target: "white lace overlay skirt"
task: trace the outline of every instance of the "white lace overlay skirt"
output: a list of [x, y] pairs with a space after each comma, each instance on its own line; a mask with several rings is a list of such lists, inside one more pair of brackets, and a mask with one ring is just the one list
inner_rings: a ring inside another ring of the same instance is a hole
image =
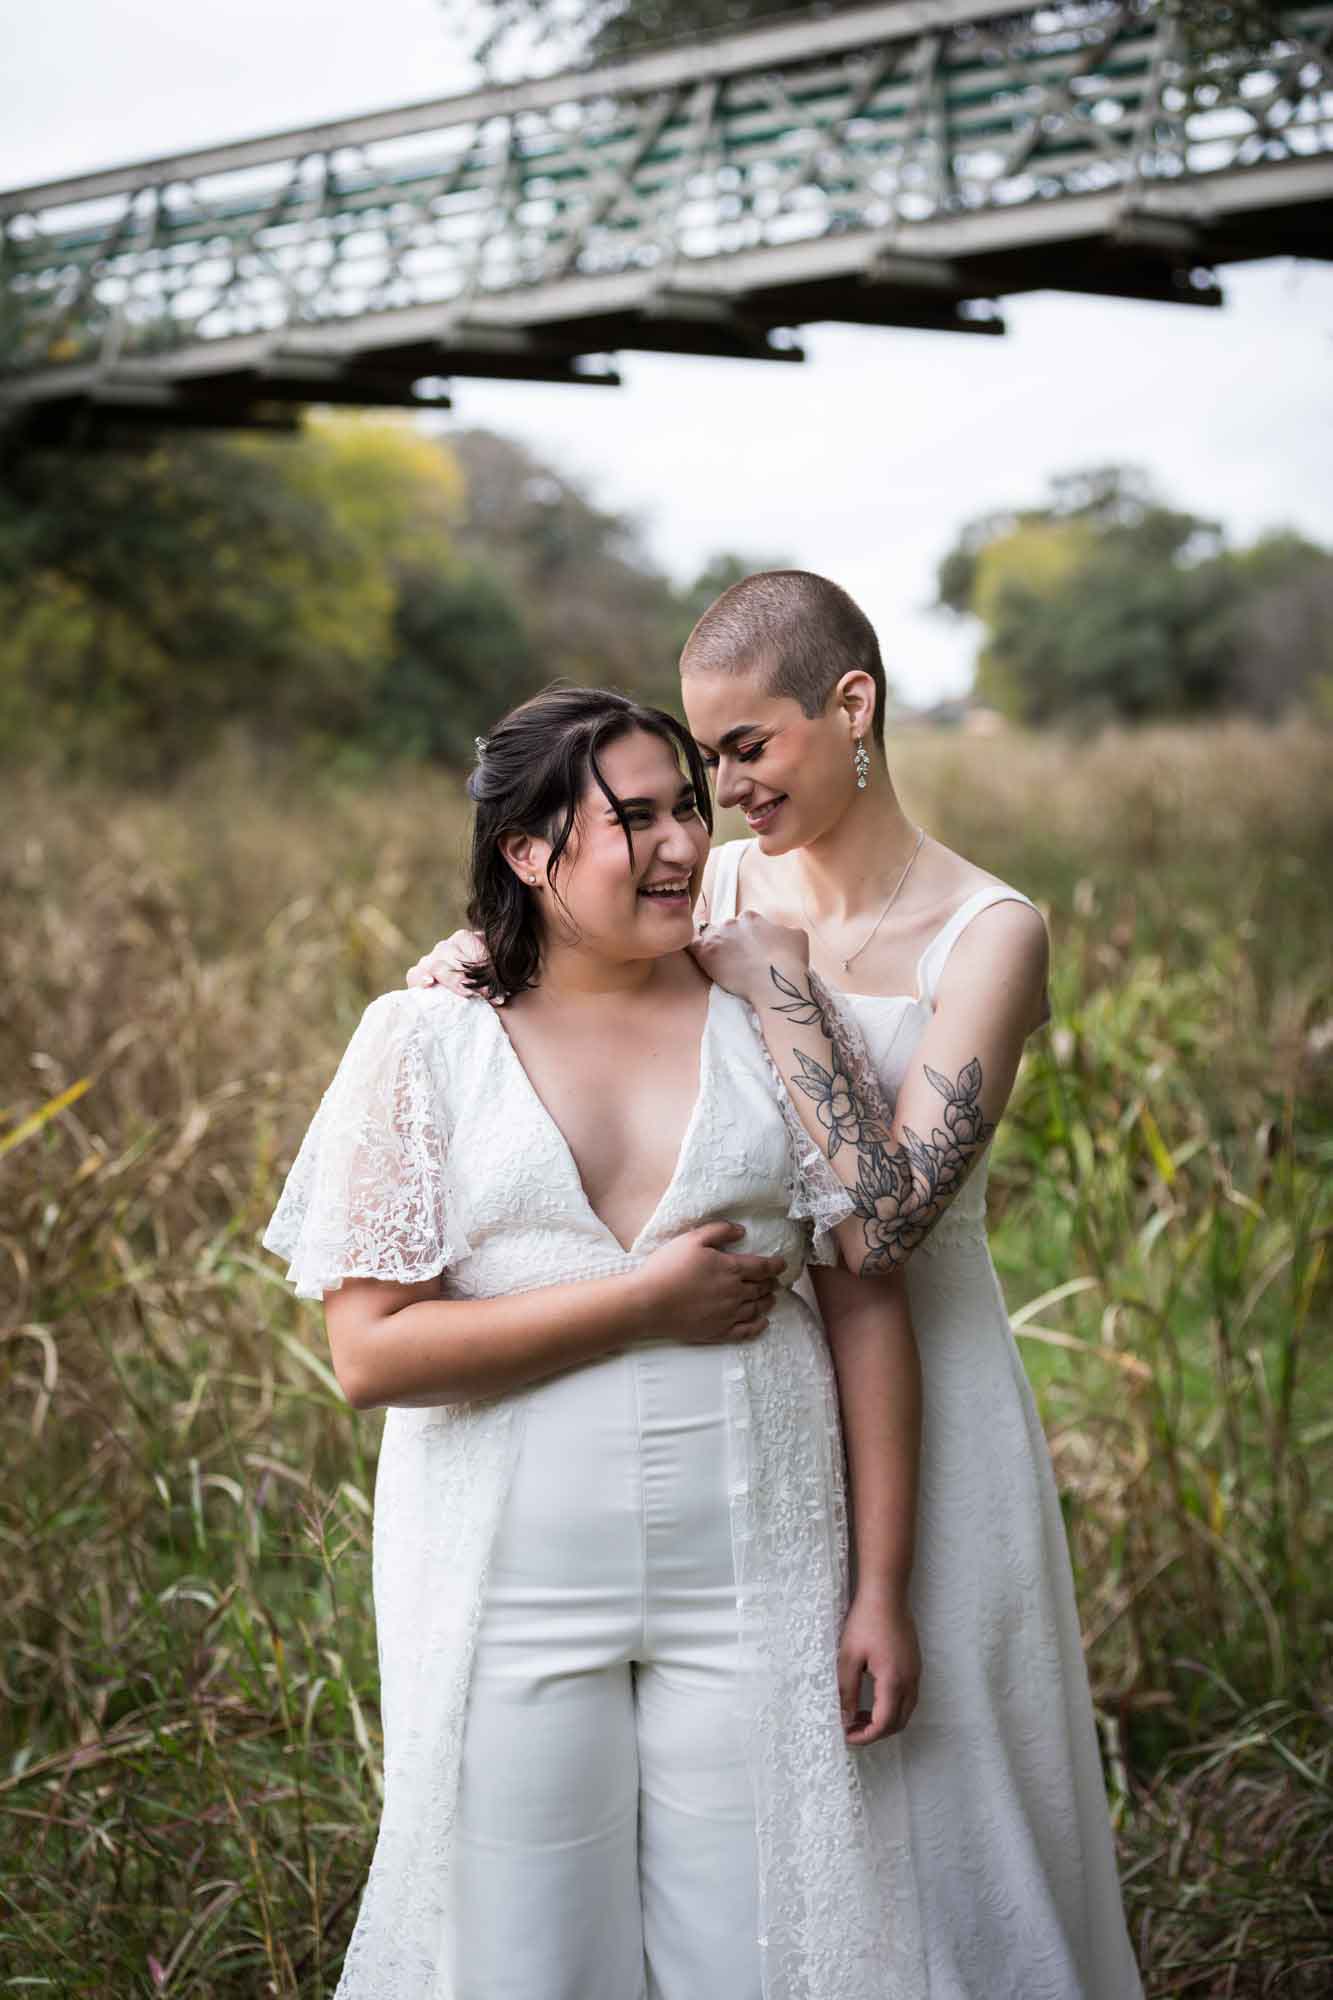
[[[821, 1332], [804, 1302], [787, 1293], [763, 1339], [728, 1353], [725, 1369], [731, 1522], [741, 1639], [764, 1664], [748, 1694], [747, 1733], [760, 1868], [760, 1950], [765, 2000], [921, 2000], [924, 1976], [898, 1743], [849, 1753], [841, 1732], [835, 1656], [845, 1602], [847, 1543], [841, 1444], [831, 1366]], [[453, 1839], [469, 1681], [491, 1550], [512, 1477], [526, 1399], [521, 1395], [490, 1406], [388, 1413], [376, 1490], [374, 1579], [385, 1742], [385, 1795], [381, 1831], [337, 2000], [450, 2000], [448, 1920]]]

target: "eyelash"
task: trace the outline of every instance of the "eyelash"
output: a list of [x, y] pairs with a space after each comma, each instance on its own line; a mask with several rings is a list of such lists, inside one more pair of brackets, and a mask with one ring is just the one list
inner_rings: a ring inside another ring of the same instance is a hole
[[[735, 753], [736, 761], [742, 763], [752, 763], [758, 760], [763, 753], [765, 745], [761, 743]], [[707, 756], [703, 759], [706, 769], [716, 772], [720, 759], [716, 756]]]
[[[626, 815], [631, 830], [641, 830], [653, 824], [653, 815], [642, 811], [636, 812], [631, 811]], [[697, 802], [692, 798], [682, 801], [673, 809], [677, 817], [688, 818], [696, 816], [698, 812]]]

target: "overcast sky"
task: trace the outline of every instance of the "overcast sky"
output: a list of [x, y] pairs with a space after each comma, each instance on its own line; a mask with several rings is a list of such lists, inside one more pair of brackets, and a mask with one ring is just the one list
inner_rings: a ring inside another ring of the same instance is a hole
[[[1222, 520], [1238, 540], [1278, 523], [1333, 541], [1333, 266], [1272, 261], [1223, 273], [1229, 304], [1220, 312], [1045, 294], [1006, 302], [1007, 339], [828, 326], [805, 330], [806, 366], [625, 356], [622, 391], [460, 381], [451, 421], [503, 430], [587, 482], [597, 500], [635, 512], [659, 561], [683, 577], [718, 549], [789, 558], [843, 582], [877, 622], [891, 676], [907, 698], [924, 702], [967, 686], [975, 635], [928, 612], [936, 563], [968, 516], [1040, 497], [1051, 473], [1109, 460], [1145, 465], [1171, 500]], [[9, 8], [0, 96], [0, 187], [431, 96], [467, 85], [467, 65], [437, 0], [376, 0], [373, 6], [297, 0], [223, 0], [207, 9], [165, 0], [52, 0]]]

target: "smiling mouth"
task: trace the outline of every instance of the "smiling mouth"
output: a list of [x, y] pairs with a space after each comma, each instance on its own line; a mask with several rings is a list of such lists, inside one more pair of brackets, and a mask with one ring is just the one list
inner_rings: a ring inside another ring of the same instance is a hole
[[688, 878], [677, 881], [658, 883], [641, 887], [638, 892], [639, 896], [669, 905], [688, 904], [690, 897], [690, 884]]
[[778, 795], [757, 806], [745, 809], [745, 816], [748, 826], [757, 831], [761, 831], [769, 823], [779, 807], [785, 802], [786, 795]]

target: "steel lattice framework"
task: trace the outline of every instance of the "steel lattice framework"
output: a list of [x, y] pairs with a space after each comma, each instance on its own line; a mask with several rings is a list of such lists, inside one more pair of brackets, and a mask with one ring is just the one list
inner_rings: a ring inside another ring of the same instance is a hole
[[1173, 17], [1149, 0], [1073, 0], [1020, 14], [1002, 0], [899, 0], [650, 51], [626, 61], [0, 194], [0, 411], [51, 437], [111, 414], [189, 423], [281, 423], [300, 402], [442, 403], [450, 374], [614, 383], [606, 356], [617, 348], [800, 359], [791, 328], [819, 318], [997, 334], [1002, 295], [1040, 287], [1215, 305], [1217, 264], [1263, 254], [1333, 254], [1333, 4], [1282, 7], [1280, 37], [1263, 53], [1189, 61]]

